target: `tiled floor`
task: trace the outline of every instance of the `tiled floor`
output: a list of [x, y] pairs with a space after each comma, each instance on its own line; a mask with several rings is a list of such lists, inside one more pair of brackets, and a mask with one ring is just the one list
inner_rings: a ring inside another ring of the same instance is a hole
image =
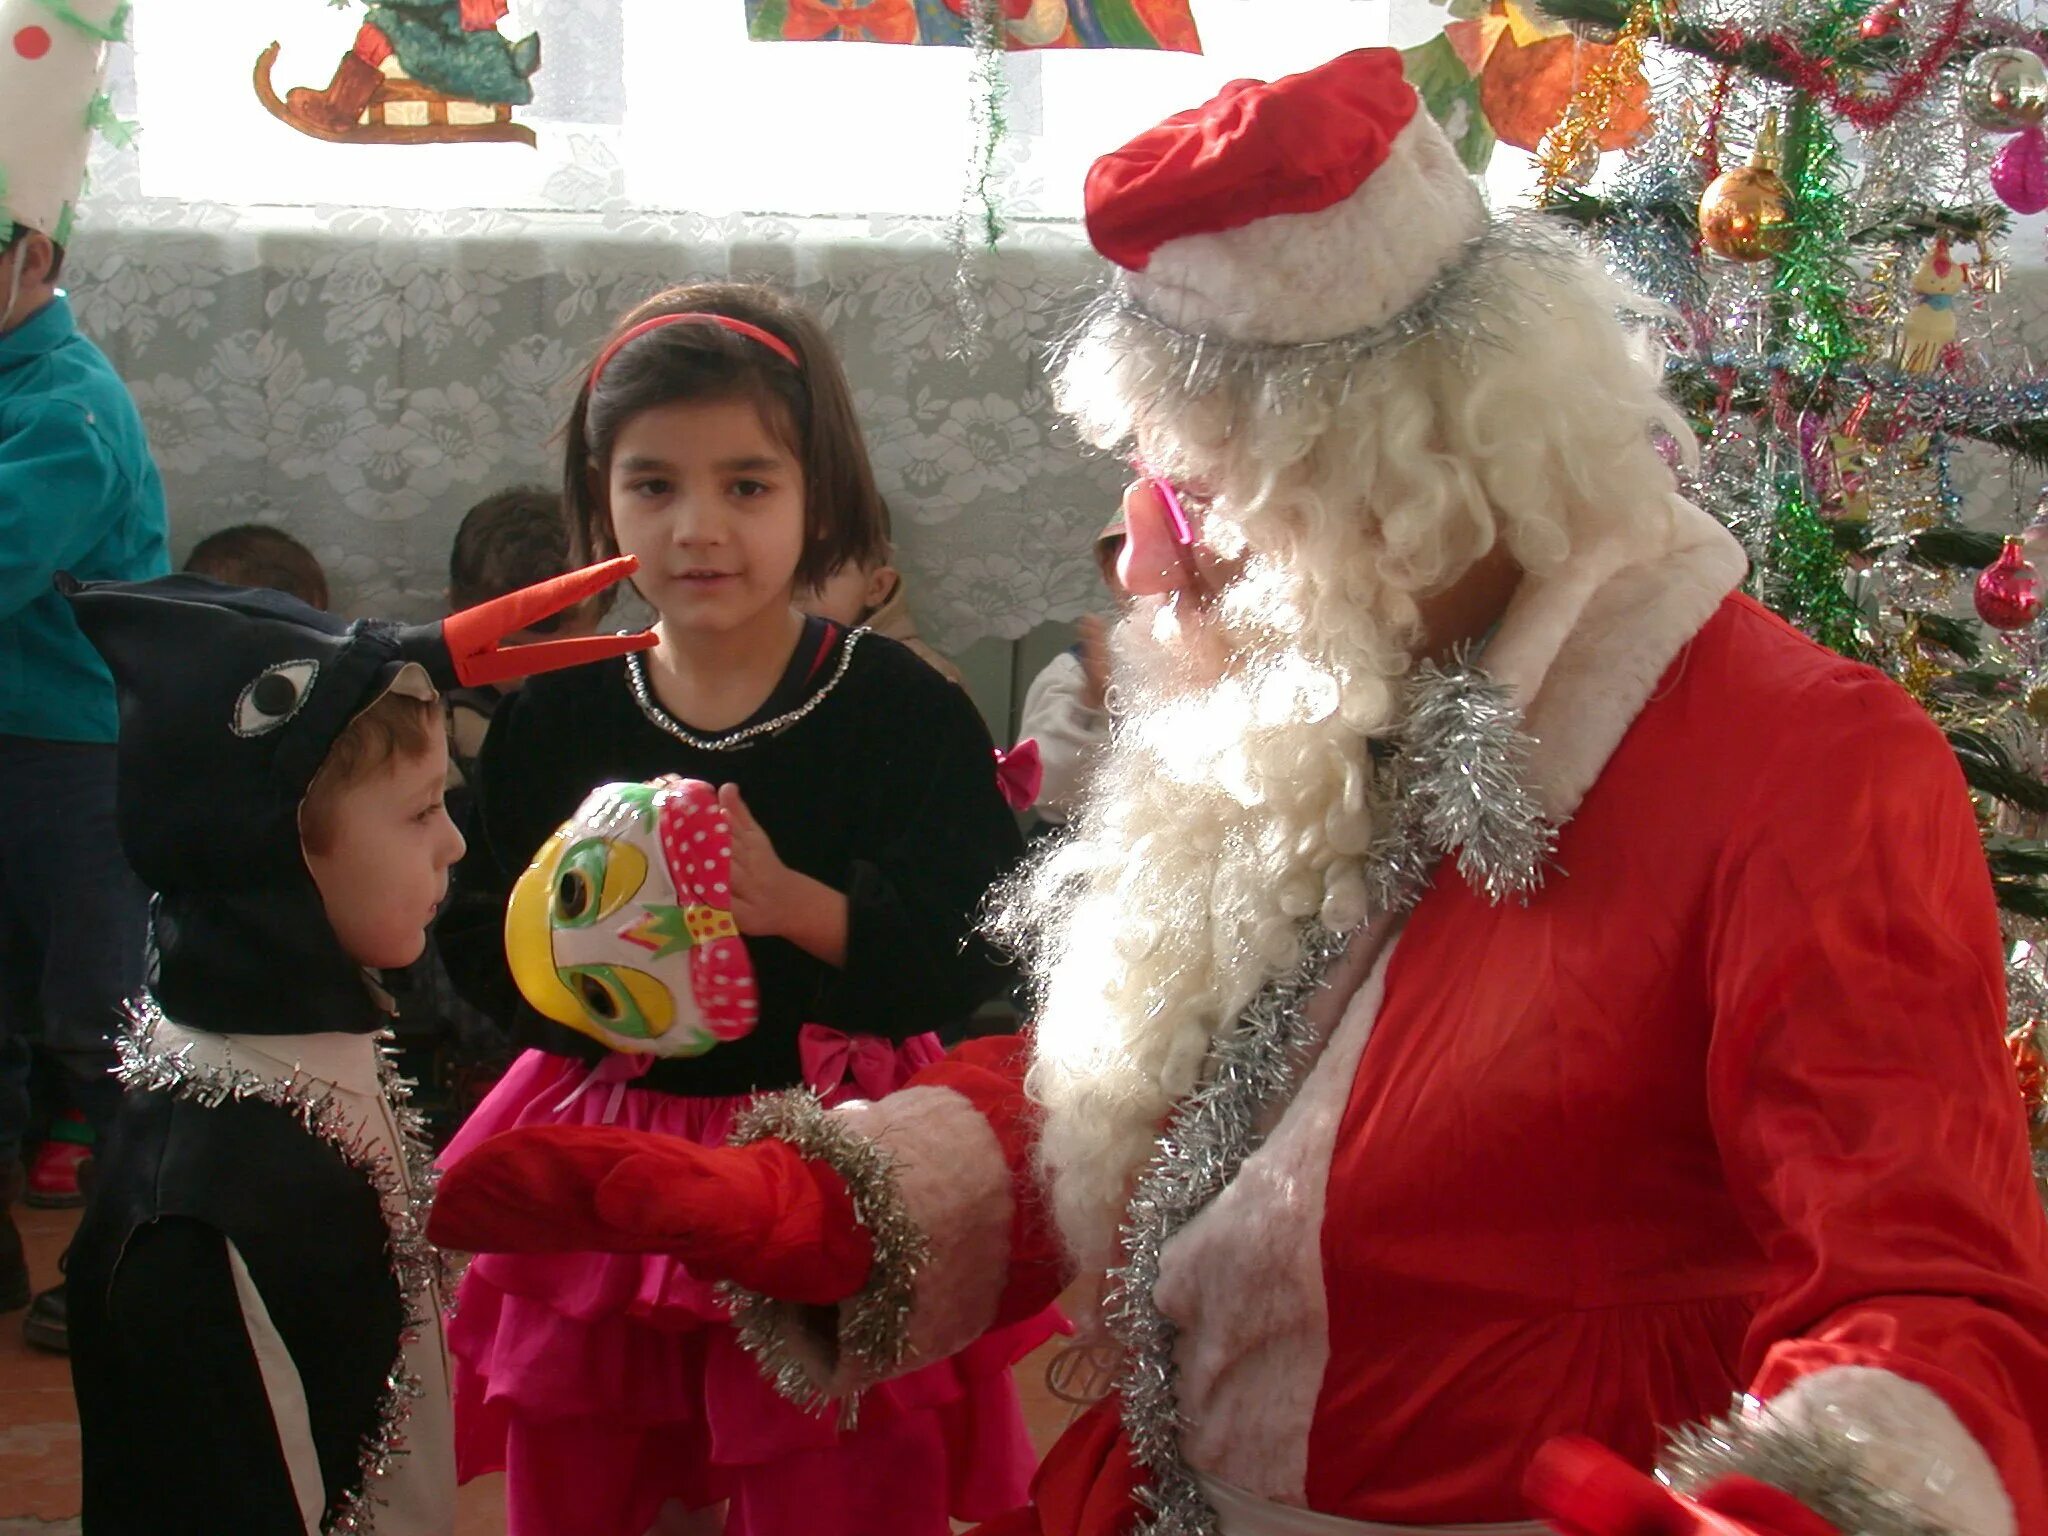
[[[78, 1438], [66, 1359], [29, 1349], [21, 1338], [21, 1313], [0, 1314], [0, 1536], [77, 1536], [79, 1501]], [[28, 1250], [33, 1280], [38, 1290], [58, 1279], [57, 1260], [77, 1219], [77, 1212], [32, 1211], [17, 1206], [14, 1212]], [[1069, 1411], [1044, 1388], [1045, 1369], [1055, 1345], [1019, 1364], [1017, 1374], [1033, 1436], [1042, 1452], [1063, 1426]], [[502, 1536], [504, 1527], [499, 1479], [492, 1477], [463, 1488], [457, 1536]]]

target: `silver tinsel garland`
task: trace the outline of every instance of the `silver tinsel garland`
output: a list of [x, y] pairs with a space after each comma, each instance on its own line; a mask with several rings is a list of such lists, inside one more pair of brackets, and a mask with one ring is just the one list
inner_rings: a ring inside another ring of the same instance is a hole
[[989, 277], [1003, 223], [999, 205], [998, 153], [1007, 130], [1008, 75], [1005, 57], [1009, 40], [1000, 0], [966, 0], [964, 11], [971, 57], [969, 91], [971, 138], [960, 203], [948, 228], [954, 268], [946, 299], [955, 325], [948, 355], [960, 360], [979, 363], [988, 353]]
[[1846, 1536], [1960, 1536], [1955, 1531], [1929, 1520], [1912, 1501], [1896, 1491], [1878, 1487], [1860, 1474], [1854, 1442], [1780, 1424], [1764, 1417], [1756, 1401], [1741, 1397], [1729, 1417], [1678, 1431], [1658, 1469], [1658, 1476], [1681, 1494], [1697, 1494], [1729, 1475], [1748, 1477], [1790, 1495]]
[[[1112, 1274], [1104, 1321], [1126, 1356], [1117, 1383], [1133, 1458], [1151, 1477], [1139, 1496], [1152, 1513], [1140, 1536], [1217, 1536], [1217, 1519], [1181, 1453], [1174, 1356], [1177, 1327], [1158, 1310], [1155, 1297], [1164, 1247], [1236, 1177], [1291, 1092], [1316, 1035], [1305, 1007], [1350, 939], [1312, 920], [1302, 927], [1297, 963], [1266, 986], [1237, 1022], [1211, 1045], [1201, 1084], [1178, 1104], [1127, 1208], [1122, 1233], [1126, 1262]], [[1456, 850], [1461, 874], [1495, 903], [1538, 886], [1555, 839], [1521, 776], [1531, 743], [1519, 729], [1508, 693], [1461, 654], [1448, 665], [1425, 664], [1412, 676], [1397, 755], [1390, 767], [1386, 827], [1371, 856], [1368, 886], [1378, 911], [1399, 914], [1420, 899], [1441, 859]]]
[[422, 1387], [406, 1366], [405, 1351], [429, 1323], [452, 1278], [442, 1254], [425, 1237], [436, 1173], [420, 1117], [409, 1105], [409, 1083], [397, 1072], [390, 1033], [380, 1033], [374, 1040], [379, 1081], [393, 1114], [400, 1162], [365, 1135], [365, 1124], [345, 1107], [332, 1085], [303, 1073], [281, 1076], [194, 1061], [189, 1045], [173, 1051], [161, 1048], [155, 1034], [168, 1018], [147, 991], [128, 1005], [129, 1025], [116, 1036], [117, 1076], [127, 1089], [165, 1093], [212, 1109], [228, 1102], [253, 1101], [284, 1109], [311, 1135], [329, 1145], [375, 1190], [388, 1235], [387, 1257], [401, 1297], [402, 1319], [399, 1352], [384, 1384], [376, 1426], [358, 1452], [359, 1482], [341, 1500], [323, 1529], [332, 1536], [374, 1536], [378, 1485], [407, 1451], [405, 1426]]
[[[1408, 848], [1421, 850], [1424, 860], [1454, 850], [1460, 874], [1493, 903], [1536, 890], [1555, 845], [1555, 830], [1546, 824], [1537, 798], [1524, 782], [1530, 745], [1509, 691], [1458, 654], [1447, 667], [1431, 660], [1420, 664], [1411, 678], [1401, 736], [1406, 745], [1393, 764], [1394, 809]], [[1391, 869], [1413, 861], [1413, 854], [1384, 843], [1378, 865]], [[1384, 906], [1402, 905], [1400, 893], [1389, 890]]]
[[1056, 376], [1083, 346], [1142, 356], [1164, 355], [1167, 360], [1154, 379], [1126, 386], [1131, 392], [1165, 399], [1154, 409], [1169, 416], [1178, 406], [1226, 387], [1240, 391], [1256, 412], [1285, 412], [1305, 397], [1330, 391], [1343, 398], [1361, 366], [1425, 338], [1463, 349], [1497, 343], [1504, 334], [1503, 297], [1515, 291], [1529, 270], [1584, 261], [1583, 249], [1569, 231], [1538, 215], [1496, 221], [1471, 242], [1419, 299], [1379, 326], [1345, 336], [1303, 343], [1246, 342], [1180, 327], [1143, 307], [1120, 278], [1094, 299], [1052, 353], [1048, 370]]
[[[844, 1181], [851, 1198], [855, 1217], [871, 1238], [873, 1257], [868, 1281], [848, 1302], [835, 1340], [840, 1356], [851, 1360], [859, 1374], [853, 1388], [837, 1399], [840, 1429], [856, 1427], [860, 1388], [895, 1372], [906, 1356], [915, 1282], [929, 1259], [929, 1240], [911, 1217], [895, 1181], [893, 1159], [879, 1144], [860, 1136], [828, 1113], [808, 1088], [766, 1096], [747, 1109], [737, 1121], [729, 1144], [741, 1147], [768, 1138], [783, 1140], [805, 1157], [823, 1162]], [[781, 1396], [810, 1411], [835, 1401], [818, 1382], [795, 1344], [802, 1323], [792, 1306], [727, 1283], [717, 1288], [731, 1308], [740, 1344], [754, 1357]]]
[[1141, 1530], [1151, 1536], [1217, 1536], [1216, 1517], [1181, 1454], [1174, 1348], [1178, 1330], [1158, 1309], [1155, 1298], [1163, 1249], [1235, 1176], [1260, 1141], [1261, 1111], [1290, 1091], [1315, 1034], [1304, 1010], [1332, 964], [1342, 955], [1349, 939], [1311, 921], [1302, 931], [1301, 958], [1287, 974], [1268, 984], [1235, 1026], [1211, 1045], [1203, 1083], [1180, 1102], [1127, 1207], [1123, 1230], [1125, 1261], [1111, 1276], [1104, 1321], [1126, 1355], [1117, 1383], [1134, 1460], [1150, 1474], [1150, 1484], [1137, 1494], [1154, 1516]]

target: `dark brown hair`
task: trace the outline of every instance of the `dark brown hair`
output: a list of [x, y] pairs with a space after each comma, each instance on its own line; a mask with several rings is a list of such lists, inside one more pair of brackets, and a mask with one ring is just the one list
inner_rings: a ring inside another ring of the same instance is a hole
[[801, 361], [796, 368], [763, 343], [710, 323], [664, 326], [626, 344], [607, 363], [594, 391], [587, 375], [567, 424], [563, 498], [574, 560], [580, 564], [617, 554], [605, 485], [614, 446], [624, 423], [640, 412], [676, 400], [747, 399], [801, 463], [805, 486], [805, 546], [794, 577], [798, 591], [814, 585], [852, 559], [868, 565], [886, 545], [886, 520], [844, 372], [820, 324], [772, 288], [745, 284], [709, 283], [671, 289], [642, 303], [619, 320], [598, 355], [636, 325], [665, 314], [710, 313], [749, 323], [785, 341]]
[[324, 612], [330, 605], [330, 593], [326, 574], [314, 554], [296, 539], [276, 527], [262, 524], [244, 524], [220, 530], [198, 541], [185, 562], [184, 571], [234, 585], [282, 591]]
[[[54, 284], [60, 282], [66, 256], [66, 247], [51, 238], [52, 255], [45, 281]], [[0, 256], [3, 256], [34, 231], [28, 225], [11, 223], [6, 241], [0, 241]]]
[[[571, 568], [569, 532], [559, 494], [535, 487], [522, 487], [505, 490], [476, 504], [464, 515], [450, 550], [449, 601], [459, 611], [564, 573]], [[587, 611], [601, 614], [608, 610], [615, 589], [610, 589], [576, 608], [541, 619], [528, 627], [536, 633], [550, 633]]]
[[331, 849], [337, 801], [346, 790], [366, 779], [395, 758], [415, 758], [427, 752], [436, 736], [445, 731], [445, 718], [439, 700], [424, 700], [393, 691], [385, 693], [352, 720], [333, 744], [302, 801], [299, 817], [302, 844], [308, 852], [319, 854]]

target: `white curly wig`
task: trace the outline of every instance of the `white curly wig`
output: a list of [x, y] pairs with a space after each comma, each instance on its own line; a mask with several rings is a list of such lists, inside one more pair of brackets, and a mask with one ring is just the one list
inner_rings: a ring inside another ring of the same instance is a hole
[[1660, 390], [1661, 356], [1622, 316], [1641, 307], [1562, 236], [1483, 242], [1440, 324], [1347, 366], [1341, 379], [1303, 377], [1276, 394], [1268, 363], [1188, 386], [1186, 338], [1116, 302], [1099, 309], [1067, 345], [1055, 382], [1060, 406], [1098, 448], [1134, 450], [1147, 466], [1203, 493], [1207, 544], [1242, 566], [1208, 606], [1140, 599], [1116, 629], [1113, 737], [1067, 834], [1045, 848], [995, 897], [991, 927], [1024, 956], [1038, 994], [1030, 1090], [1045, 1112], [1038, 1155], [1064, 1235], [1085, 1274], [1114, 1263], [1119, 1216], [1172, 1103], [1196, 1085], [1208, 1046], [1267, 981], [1297, 961], [1299, 923], [1312, 915], [1341, 932], [1365, 915], [1363, 864], [1376, 821], [1370, 740], [1398, 726], [1403, 676], [1422, 636], [1418, 606], [1502, 544], [1526, 579], [1541, 580], [1593, 549], [1661, 540], [1679, 501], [1659, 434], [1690, 452], [1692, 436]]

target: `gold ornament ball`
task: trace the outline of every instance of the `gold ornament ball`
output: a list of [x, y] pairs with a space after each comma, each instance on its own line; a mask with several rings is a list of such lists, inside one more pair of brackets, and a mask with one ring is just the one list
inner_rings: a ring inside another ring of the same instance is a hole
[[1784, 253], [1792, 238], [1789, 188], [1775, 170], [1748, 164], [1722, 173], [1706, 189], [1699, 204], [1699, 226], [1706, 245], [1720, 256], [1743, 262], [1763, 261]]
[[1961, 88], [1961, 101], [1965, 113], [1978, 127], [1995, 132], [2016, 132], [2042, 120], [2048, 112], [2048, 70], [2040, 58], [2026, 48], [2003, 46], [1984, 50], [1972, 57], [1966, 67]]

